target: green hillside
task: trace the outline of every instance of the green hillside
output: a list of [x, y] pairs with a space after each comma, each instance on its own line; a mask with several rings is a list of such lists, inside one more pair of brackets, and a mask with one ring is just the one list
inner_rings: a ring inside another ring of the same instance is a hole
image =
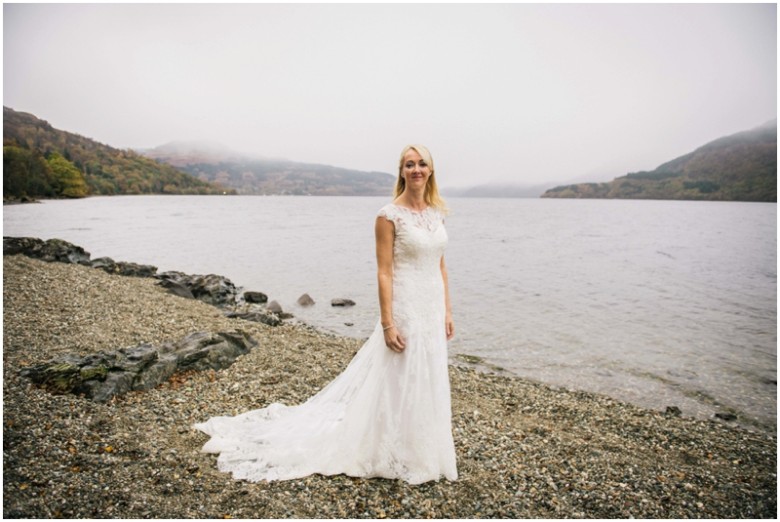
[[544, 193], [541, 197], [560, 198], [667, 199], [777, 202], [777, 122], [774, 120], [757, 128], [714, 140], [690, 153], [663, 164], [654, 170], [631, 173], [606, 183], [585, 183], [555, 187]]
[[131, 151], [116, 149], [79, 135], [53, 128], [49, 123], [31, 114], [19, 112], [3, 107], [3, 199], [19, 199], [43, 197], [82, 197], [90, 195], [149, 194], [220, 194], [235, 192], [201, 180], [171, 166], [162, 164]]

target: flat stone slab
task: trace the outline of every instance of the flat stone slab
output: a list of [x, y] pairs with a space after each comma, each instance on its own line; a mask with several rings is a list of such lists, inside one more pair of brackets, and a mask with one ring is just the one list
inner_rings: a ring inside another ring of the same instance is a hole
[[21, 375], [30, 379], [36, 384], [52, 392], [81, 394], [96, 402], [106, 402], [112, 398], [133, 391], [149, 390], [168, 380], [174, 373], [191, 370], [201, 371], [210, 369], [217, 370], [230, 366], [239, 356], [247, 353], [259, 343], [242, 331], [214, 332], [196, 332], [175, 343], [168, 343], [158, 346], [143, 344], [110, 352], [101, 352], [82, 357], [72, 354], [67, 354], [45, 363], [25, 368], [20, 371]]

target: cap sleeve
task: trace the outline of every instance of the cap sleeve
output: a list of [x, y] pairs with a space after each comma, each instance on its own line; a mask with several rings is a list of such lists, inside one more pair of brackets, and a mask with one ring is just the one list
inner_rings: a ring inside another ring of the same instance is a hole
[[378, 211], [377, 216], [382, 217], [393, 223], [397, 226], [399, 218], [398, 210], [393, 204], [388, 204], [383, 207]]

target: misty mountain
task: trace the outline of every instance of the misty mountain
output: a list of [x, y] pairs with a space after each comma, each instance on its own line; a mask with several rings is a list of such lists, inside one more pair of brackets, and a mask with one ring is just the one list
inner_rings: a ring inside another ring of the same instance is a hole
[[238, 152], [219, 142], [200, 140], [202, 141], [175, 141], [150, 149], [135, 149], [135, 151], [149, 158], [178, 167], [202, 163], [212, 163], [242, 161], [247, 159], [247, 155]]
[[129, 150], [120, 150], [74, 133], [56, 129], [47, 122], [31, 114], [3, 107], [3, 186], [4, 198], [67, 197], [83, 197], [89, 195], [146, 194], [223, 194], [229, 190], [195, 178], [180, 170], [168, 165], [161, 164]]
[[772, 120], [756, 128], [720, 138], [706, 144], [689, 153], [662, 164], [654, 170], [631, 173], [604, 183], [585, 183], [559, 186], [546, 191], [541, 197], [574, 198], [670, 199], [777, 202], [777, 120]]
[[303, 163], [283, 159], [248, 157], [219, 144], [206, 142], [172, 142], [153, 149], [139, 151], [147, 157], [176, 167], [205, 182], [215, 183], [234, 189], [240, 194], [281, 195], [309, 195], [358, 196], [391, 195], [395, 177], [383, 172], [367, 172], [326, 165]]

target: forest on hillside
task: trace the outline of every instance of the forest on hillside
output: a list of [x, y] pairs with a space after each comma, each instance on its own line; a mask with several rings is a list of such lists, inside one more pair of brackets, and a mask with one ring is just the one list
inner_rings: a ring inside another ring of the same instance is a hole
[[32, 199], [41, 197], [52, 198], [76, 198], [91, 195], [146, 194], [215, 194], [234, 193], [236, 192], [198, 179], [169, 165], [161, 164], [132, 151], [116, 149], [80, 135], [56, 129], [47, 122], [27, 113], [19, 112], [3, 107], [3, 199]]
[[720, 138], [706, 144], [691, 152], [661, 165], [654, 170], [631, 173], [605, 183], [584, 183], [554, 187], [544, 193], [541, 197], [558, 198], [663, 199], [777, 202], [777, 124], [775, 120], [756, 128]]

